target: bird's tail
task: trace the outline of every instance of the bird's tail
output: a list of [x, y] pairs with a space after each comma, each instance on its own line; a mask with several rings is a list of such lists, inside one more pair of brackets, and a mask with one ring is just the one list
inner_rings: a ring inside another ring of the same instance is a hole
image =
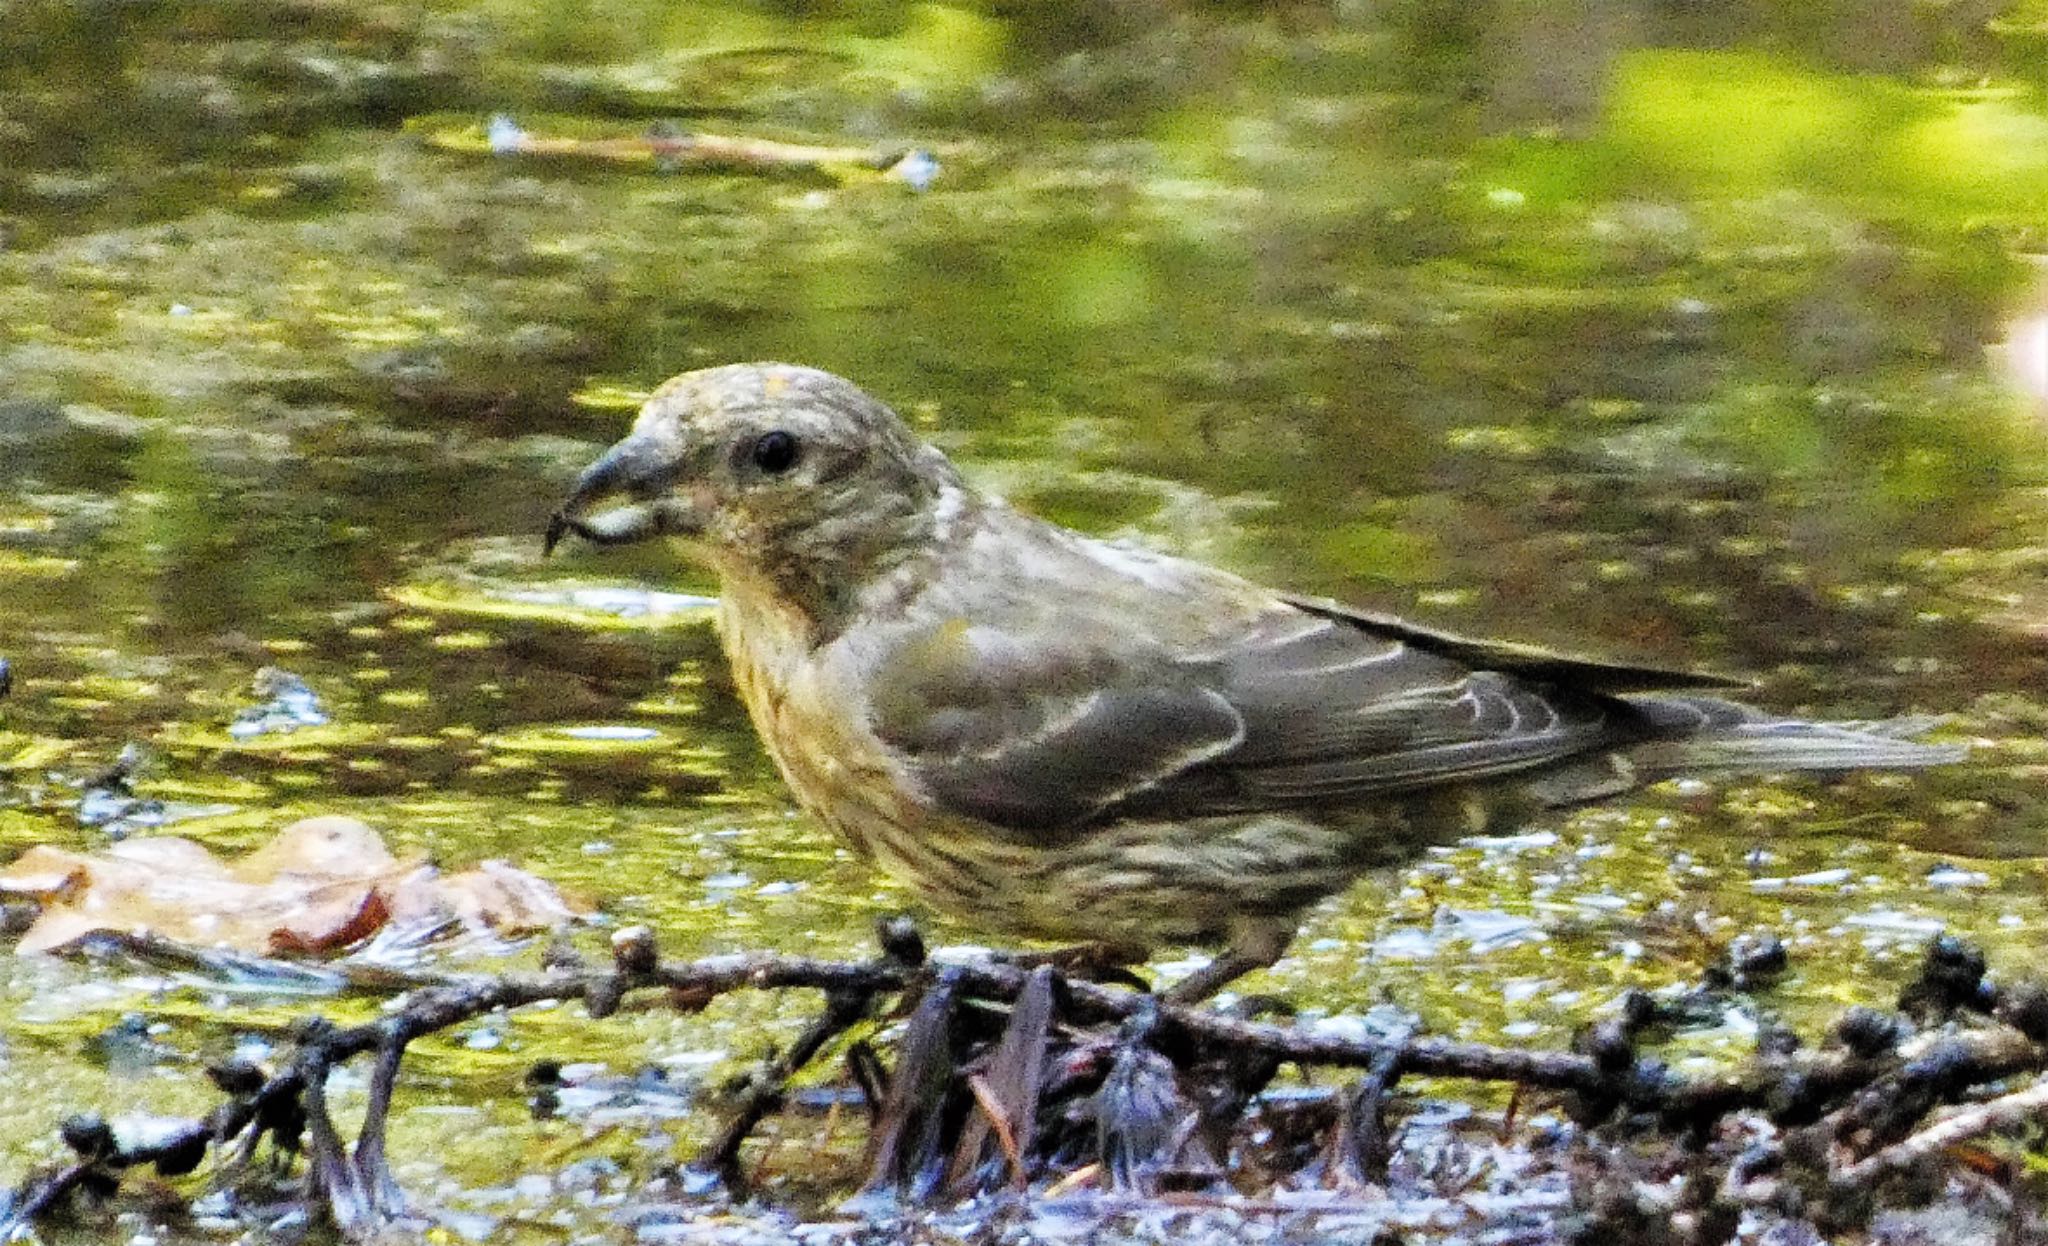
[[1966, 744], [1925, 743], [1915, 739], [1944, 721], [1939, 716], [1914, 716], [1878, 721], [1817, 722], [1774, 717], [1750, 707], [1712, 697], [1646, 696], [1625, 698], [1639, 713], [1648, 738], [1627, 750], [1628, 761], [1645, 780], [1683, 773], [1918, 768], [1958, 762], [1968, 753]]

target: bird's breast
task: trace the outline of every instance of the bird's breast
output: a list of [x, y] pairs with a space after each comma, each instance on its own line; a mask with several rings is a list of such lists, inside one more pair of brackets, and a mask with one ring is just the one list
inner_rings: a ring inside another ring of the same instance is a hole
[[727, 609], [723, 615], [724, 637], [738, 691], [770, 755], [800, 804], [859, 852], [941, 911], [975, 915], [992, 929], [1028, 930], [1048, 927], [1043, 917], [1018, 910], [1018, 880], [1044, 865], [1041, 852], [995, 835], [972, 819], [937, 811], [904, 776], [866, 722], [863, 699], [840, 685], [831, 662], [794, 633], [743, 609]]
[[800, 627], [776, 614], [729, 602], [721, 616], [723, 639], [739, 695], [763, 743], [798, 801], [867, 856], [875, 855], [875, 840], [890, 826], [900, 825], [908, 813], [880, 747], [858, 718], [852, 698], [836, 692], [830, 674]]

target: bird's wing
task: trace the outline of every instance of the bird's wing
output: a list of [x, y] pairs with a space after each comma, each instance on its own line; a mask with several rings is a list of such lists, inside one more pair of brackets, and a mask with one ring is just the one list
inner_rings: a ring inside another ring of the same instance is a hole
[[1057, 633], [1027, 636], [954, 617], [910, 637], [876, 666], [867, 684], [866, 708], [870, 727], [935, 805], [1023, 833], [1041, 834], [1091, 824], [1116, 805], [1184, 775], [1243, 743], [1244, 718], [1223, 692], [1148, 646], [1076, 646]]
[[1382, 794], [1524, 770], [1631, 737], [1635, 723], [1629, 707], [1605, 692], [1688, 680], [1455, 640], [1322, 606], [1269, 599], [1196, 649], [1152, 642], [1135, 613], [1120, 631], [1092, 625], [1086, 601], [1073, 602], [1069, 627], [1006, 628], [961, 617], [916, 632], [873, 667], [868, 707], [870, 726], [936, 806], [1038, 838], [1137, 814], [1180, 817], [1347, 804]]
[[1408, 642], [1473, 667], [1503, 672], [1542, 682], [1563, 682], [1590, 692], [1620, 693], [1698, 688], [1732, 689], [1750, 686], [1747, 680], [1708, 673], [1567, 657], [1535, 646], [1471, 638], [1418, 626], [1396, 617], [1317, 598], [1289, 595], [1281, 599], [1308, 613], [1350, 623], [1364, 631]]

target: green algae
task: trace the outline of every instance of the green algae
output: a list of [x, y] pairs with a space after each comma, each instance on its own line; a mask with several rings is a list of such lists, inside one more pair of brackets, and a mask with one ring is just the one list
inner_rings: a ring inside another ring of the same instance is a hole
[[[1759, 6], [1718, 44], [1596, 48], [1589, 97], [1523, 81], [1549, 48], [1418, 3], [1299, 16], [1167, 5], [1143, 20], [1078, 6], [841, 5], [808, 21], [759, 5], [437, 4], [420, 10], [146, 4], [125, 22], [38, 0], [9, 9], [0, 95], [0, 639], [16, 688], [0, 708], [0, 846], [100, 843], [73, 815], [78, 783], [142, 740], [141, 798], [237, 809], [165, 827], [232, 850], [306, 813], [354, 813], [444, 865], [505, 857], [592, 900], [606, 925], [648, 922], [678, 956], [756, 946], [863, 955], [872, 918], [910, 902], [794, 811], [734, 705], [710, 623], [711, 580], [655, 550], [539, 558], [539, 532], [561, 491], [667, 374], [714, 361], [779, 357], [835, 368], [887, 398], [982, 481], [1055, 518], [1441, 625], [1630, 658], [1756, 674], [1772, 706], [1839, 717], [1946, 711], [1948, 737], [1982, 742], [1970, 764], [1924, 777], [1672, 786], [1537, 824], [1522, 840], [1448, 847], [1318, 907], [1288, 958], [1248, 985], [1333, 1015], [1392, 1000], [1447, 1035], [1558, 1046], [1626, 989], [1689, 983], [1742, 931], [1780, 933], [1793, 967], [1748, 1010], [1674, 1040], [1682, 1060], [1725, 1060], [1764, 1013], [1811, 1029], [1843, 1004], [1886, 1002], [1932, 928], [1966, 932], [2009, 974], [2033, 963], [2043, 890], [2042, 439], [2036, 411], [1984, 359], [2033, 282], [2048, 164], [2036, 13], [1858, 63], [1865, 32], [1831, 7]], [[540, 1241], [558, 1213], [597, 1233], [624, 1231], [563, 1195], [483, 1196], [596, 1155], [641, 1179], [708, 1136], [719, 1079], [797, 1027], [807, 1000], [723, 999], [699, 1017], [529, 1009], [418, 1045], [392, 1139], [408, 1187]], [[55, 1156], [54, 1122], [85, 1105], [195, 1112], [207, 1101], [197, 1060], [281, 1032], [303, 1006], [102, 967], [21, 960], [0, 974], [8, 1176]], [[940, 152], [935, 187], [525, 163], [426, 138], [480, 130], [500, 110], [534, 127], [630, 135], [649, 123]], [[662, 1069], [706, 1099], [672, 1119], [530, 1120], [523, 1072], [540, 1057]], [[334, 721], [245, 739], [229, 733], [261, 665], [304, 677]], [[124, 1012], [142, 1013], [163, 1052], [109, 1071], [99, 1040]], [[934, 943], [981, 943], [988, 932], [936, 919]], [[458, 968], [533, 956], [460, 949]]]

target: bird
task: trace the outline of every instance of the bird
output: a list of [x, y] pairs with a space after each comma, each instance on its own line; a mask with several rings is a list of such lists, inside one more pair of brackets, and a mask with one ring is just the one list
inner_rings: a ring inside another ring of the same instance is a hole
[[600, 547], [666, 537], [719, 575], [719, 626], [739, 699], [798, 804], [929, 905], [999, 937], [1092, 946], [1113, 963], [1142, 964], [1161, 946], [1215, 948], [1215, 956], [1164, 993], [1170, 1002], [1197, 1002], [1284, 955], [1309, 906], [1425, 849], [1679, 774], [1924, 767], [1958, 760], [1963, 746], [1915, 740], [1939, 719], [1827, 724], [1777, 716], [1707, 691], [1740, 685], [1722, 676], [1586, 659], [1427, 629], [1389, 615], [1272, 589], [1195, 560], [1065, 529], [981, 492], [886, 405], [844, 378], [814, 368], [764, 361], [687, 371], [652, 392], [627, 435], [584, 470], [546, 526], [546, 554], [571, 535]]

